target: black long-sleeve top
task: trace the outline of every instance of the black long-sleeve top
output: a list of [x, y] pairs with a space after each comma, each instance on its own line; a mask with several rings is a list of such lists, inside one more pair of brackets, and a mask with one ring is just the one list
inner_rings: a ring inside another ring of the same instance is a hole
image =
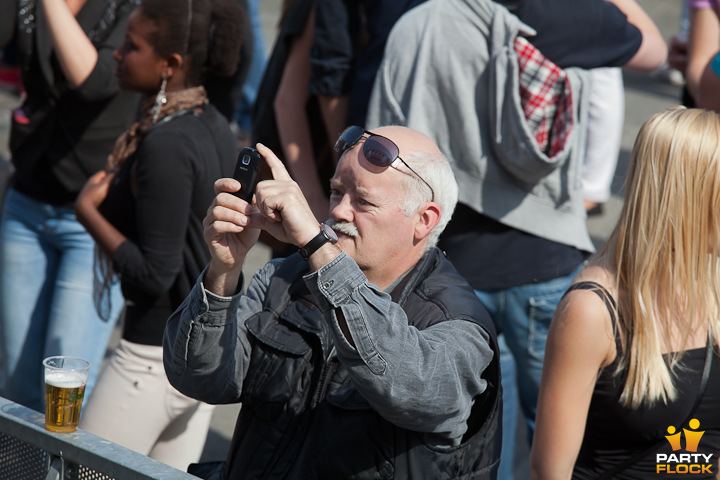
[[[211, 105], [206, 105], [204, 113], [183, 115], [149, 129], [135, 153], [129, 157], [111, 186], [100, 211], [128, 240], [121, 244], [112, 257], [113, 268], [119, 274], [126, 307], [123, 338], [132, 342], [151, 345], [161, 345], [166, 320], [185, 298], [210, 257], [203, 236], [202, 221], [214, 197], [214, 183], [218, 178], [231, 176], [236, 159], [237, 143], [224, 117]], [[136, 179], [136, 193], [133, 192], [133, 174]]]
[[22, 106], [13, 116], [10, 135], [10, 148], [15, 169], [12, 186], [23, 194], [43, 203], [71, 208], [77, 195], [92, 174], [103, 168], [117, 138], [132, 122], [137, 114], [140, 96], [133, 92], [120, 91], [114, 73], [116, 63], [112, 57], [113, 50], [123, 43], [127, 19], [138, 2], [131, 0], [119, 0], [113, 3], [102, 0], [88, 0], [75, 17], [98, 51], [97, 63], [87, 79], [75, 89], [69, 85], [55, 56], [42, 2], [19, 2], [15, 0], [0, 0], [0, 47], [15, 38], [24, 86], [27, 94]]

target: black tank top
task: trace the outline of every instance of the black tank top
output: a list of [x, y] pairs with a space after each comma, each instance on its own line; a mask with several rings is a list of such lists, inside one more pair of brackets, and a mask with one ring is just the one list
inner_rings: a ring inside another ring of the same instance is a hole
[[[680, 424], [686, 420], [694, 405], [699, 392], [706, 353], [706, 347], [685, 351], [675, 372], [674, 381], [678, 394], [675, 401], [665, 404], [661, 403], [634, 410], [619, 404], [626, 374], [614, 375], [621, 351], [617, 338], [618, 354], [612, 364], [601, 370], [592, 395], [584, 437], [574, 470], [572, 479], [594, 479], [636, 453], [660, 442], [658, 448], [611, 478], [616, 479], [649, 479], [674, 478], [713, 479], [718, 470], [718, 456], [720, 452], [720, 358], [713, 354], [709, 382], [693, 417], [699, 424], [696, 429]], [[594, 282], [581, 282], [570, 287], [567, 292], [578, 289], [592, 290], [600, 296], [608, 307], [614, 325], [615, 320], [615, 301], [602, 286]], [[702, 470], [702, 465], [712, 463], [711, 473], [679, 475], [672, 472], [684, 473], [685, 469]], [[674, 450], [669, 441], [662, 441], [664, 437], [669, 436], [669, 426], [678, 437], [681, 448]], [[698, 436], [703, 432], [699, 440], [697, 451], [687, 450], [687, 440]], [[685, 462], [682, 453], [700, 461]], [[658, 461], [658, 454], [665, 454], [670, 461]], [[698, 454], [711, 455], [709, 462]], [[669, 354], [664, 358], [669, 362]]]

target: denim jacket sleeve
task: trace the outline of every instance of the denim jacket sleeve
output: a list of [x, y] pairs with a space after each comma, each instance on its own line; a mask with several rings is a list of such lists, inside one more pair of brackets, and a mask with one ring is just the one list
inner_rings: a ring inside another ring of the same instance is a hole
[[245, 294], [239, 293], [231, 297], [217, 296], [205, 290], [202, 281], [205, 275], [203, 271], [187, 298], [168, 320], [165, 331], [163, 345], [164, 365], [168, 379], [175, 388], [187, 396], [212, 404], [238, 403], [242, 392], [242, 385], [250, 355], [250, 344], [245, 322], [251, 315], [261, 310], [265, 292], [279, 261], [272, 261], [254, 275]]
[[[391, 300], [390, 296], [369, 283], [354, 261], [342, 254], [318, 271], [306, 276], [305, 280], [333, 333], [338, 358], [348, 369], [355, 386], [375, 410], [392, 423], [403, 428], [440, 435], [458, 442], [466, 430], [466, 422], [475, 397], [486, 390], [486, 382], [481, 376], [493, 357], [487, 333], [478, 325], [473, 322], [458, 319], [441, 322], [421, 331], [408, 324], [408, 319], [402, 308]], [[338, 310], [345, 317], [355, 348], [346, 340], [338, 324]]]

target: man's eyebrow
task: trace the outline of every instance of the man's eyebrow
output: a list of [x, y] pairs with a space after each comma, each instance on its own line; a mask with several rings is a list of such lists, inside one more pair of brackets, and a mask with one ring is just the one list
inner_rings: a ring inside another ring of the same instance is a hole
[[371, 194], [369, 190], [361, 186], [357, 185], [355, 185], [354, 189], [360, 196], [365, 197], [371, 196]]
[[[350, 185], [356, 194], [362, 197], [371, 197], [372, 195], [370, 190], [362, 186], [356, 184]], [[342, 181], [335, 179], [330, 179], [330, 189], [341, 189], [345, 186]]]

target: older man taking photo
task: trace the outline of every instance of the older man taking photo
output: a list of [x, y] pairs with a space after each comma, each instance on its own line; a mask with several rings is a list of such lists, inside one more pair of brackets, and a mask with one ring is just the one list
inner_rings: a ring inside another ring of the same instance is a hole
[[[429, 137], [408, 128], [393, 126], [368, 131], [351, 126], [340, 135], [335, 148], [342, 154], [331, 182], [330, 216], [328, 222], [319, 225], [301, 191], [277, 157], [261, 144], [257, 148], [269, 165], [274, 179], [259, 182], [252, 205], [233, 195], [241, 186], [234, 178], [216, 181], [216, 197], [205, 220], [205, 238], [213, 258], [182, 306], [167, 322], [164, 345], [165, 367], [170, 382], [184, 394], [212, 404], [243, 402], [233, 440], [220, 479], [282, 478], [286, 479], [495, 478], [499, 456], [501, 407], [496, 339], [492, 323], [473, 291], [435, 245], [457, 202], [457, 185], [446, 159]], [[263, 229], [279, 240], [299, 246], [299, 252], [285, 259], [272, 260], [252, 278], [245, 294], [241, 269], [248, 252]]]

